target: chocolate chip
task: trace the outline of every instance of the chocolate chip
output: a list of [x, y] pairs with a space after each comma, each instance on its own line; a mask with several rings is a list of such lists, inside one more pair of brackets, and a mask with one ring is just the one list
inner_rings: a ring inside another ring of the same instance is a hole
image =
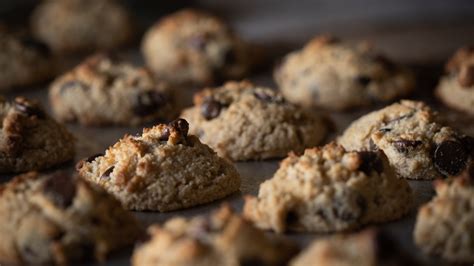
[[89, 88], [89, 86], [82, 82], [77, 80], [69, 80], [62, 84], [60, 88], [60, 94], [62, 94], [67, 90], [74, 88], [78, 88], [82, 90], [88, 90]]
[[133, 105], [132, 110], [136, 115], [143, 116], [149, 115], [155, 112], [166, 103], [167, 97], [163, 93], [156, 91], [145, 91], [137, 94], [135, 101]]
[[114, 166], [111, 166], [105, 170], [101, 175], [100, 178], [103, 179], [101, 178], [105, 179], [109, 179], [111, 174], [113, 171], [114, 170]]
[[169, 139], [170, 133], [169, 128], [165, 128], [161, 135], [160, 134], [159, 140], [162, 141], [167, 141]]
[[462, 143], [458, 141], [449, 140], [441, 143], [436, 147], [433, 157], [434, 164], [439, 172], [447, 176], [452, 175], [457, 175], [465, 168], [469, 155]]
[[383, 163], [378, 153], [379, 152], [367, 151], [360, 151], [362, 152], [358, 152], [359, 156], [362, 161], [359, 167], [359, 170], [362, 171], [368, 175], [374, 170], [380, 174], [383, 170]]
[[273, 95], [267, 92], [258, 90], [253, 93], [256, 98], [264, 102], [269, 103], [282, 103], [283, 101], [283, 100], [275, 95]]
[[13, 103], [14, 108], [19, 112], [29, 117], [35, 116], [41, 119], [45, 118], [45, 114], [43, 110], [38, 106], [31, 103], [21, 98], [17, 98]]
[[362, 75], [363, 76], [360, 76], [356, 77], [356, 82], [361, 85], [363, 86], [367, 86], [368, 85], [372, 82], [372, 78], [371, 77]]
[[189, 125], [187, 121], [185, 119], [179, 118], [181, 119], [177, 119], [169, 123], [170, 128], [171, 127], [182, 134], [183, 136], [187, 136], [188, 134], [189, 129]]
[[422, 141], [416, 140], [406, 140], [402, 139], [392, 142], [392, 143], [397, 151], [400, 153], [405, 153], [405, 154], [415, 149], [422, 144]]
[[46, 179], [43, 187], [44, 193], [51, 201], [55, 206], [65, 209], [71, 205], [74, 199], [76, 192], [76, 183], [75, 178], [64, 174], [54, 174]]
[[25, 47], [38, 51], [41, 55], [45, 56], [49, 56], [51, 53], [51, 51], [49, 47], [44, 43], [40, 41], [29, 36], [24, 37], [19, 39], [21, 44]]
[[378, 130], [379, 132], [386, 133], [391, 131], [393, 129], [389, 128], [382, 128]]
[[105, 155], [102, 153], [98, 153], [96, 154], [95, 154], [86, 158], [85, 160], [84, 158], [84, 161], [89, 163], [95, 160], [96, 158]]
[[299, 219], [298, 216], [297, 212], [293, 210], [288, 210], [286, 214], [285, 223], [286, 226], [293, 225], [297, 224]]
[[222, 106], [222, 104], [215, 100], [210, 97], [209, 97], [205, 99], [201, 105], [201, 113], [206, 120], [210, 120], [219, 116]]

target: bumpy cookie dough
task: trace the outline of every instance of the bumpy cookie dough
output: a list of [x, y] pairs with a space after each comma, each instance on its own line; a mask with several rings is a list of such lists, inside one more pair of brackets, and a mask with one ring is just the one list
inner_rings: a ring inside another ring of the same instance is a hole
[[89, 180], [98, 184], [113, 194], [130, 210], [147, 210], [168, 211], [185, 208], [213, 201], [224, 197], [238, 190], [240, 186], [240, 177], [234, 166], [227, 161], [217, 156], [215, 152], [206, 145], [202, 144], [196, 136], [188, 134], [188, 123], [182, 119], [178, 119], [167, 125], [161, 124], [144, 130], [142, 136], [126, 136], [106, 151], [104, 155], [94, 156], [80, 162], [77, 167], [80, 174]]
[[290, 151], [301, 152], [307, 147], [313, 147], [320, 143], [328, 131], [326, 120], [318, 114], [307, 112], [300, 108], [285, 101], [280, 94], [268, 88], [257, 86], [247, 81], [241, 82], [228, 82], [220, 88], [205, 90], [196, 95], [194, 100], [195, 106], [183, 111], [181, 116], [189, 121], [191, 132], [199, 136], [201, 140], [217, 151], [219, 155], [236, 160], [266, 159], [286, 156]]
[[398, 179], [382, 152], [348, 152], [333, 142], [323, 147], [307, 149], [301, 157], [291, 154], [283, 161], [272, 179], [266, 181], [260, 185], [258, 196], [247, 196], [245, 200], [244, 215], [259, 227], [265, 229], [271, 229], [277, 232], [293, 231], [308, 232], [330, 232], [351, 230], [370, 223], [384, 222], [400, 218], [409, 211], [413, 198], [411, 189], [405, 179]]
[[0, 114], [2, 126], [0, 133], [0, 173], [20, 172], [44, 169], [70, 160], [74, 157], [75, 140], [65, 127], [59, 124], [47, 115], [40, 105], [36, 102], [20, 97], [11, 102], [6, 101], [3, 97], [0, 97]]
[[44, 44], [30, 37], [24, 36], [14, 36], [6, 32], [0, 31], [0, 90], [8, 90], [17, 87], [23, 87], [43, 82], [50, 78], [53, 74], [55, 70], [54, 65], [51, 61], [51, 56], [49, 48]]
[[100, 188], [85, 181], [62, 173], [47, 175], [42, 175], [32, 172], [16, 177], [7, 183], [0, 186], [0, 233], [2, 241], [0, 241], [0, 262], [9, 265], [65, 265], [69, 263], [92, 259], [103, 260], [109, 252], [133, 243], [141, 231], [135, 218], [122, 208], [119, 202]]
[[149, 29], [142, 42], [142, 52], [149, 67], [156, 73], [158, 77], [166, 80], [174, 84], [190, 84], [201, 85], [213, 83], [228, 79], [242, 78], [247, 72], [254, 59], [249, 45], [245, 43], [219, 18], [201, 11], [186, 9], [170, 15], [162, 19]]
[[446, 65], [446, 74], [442, 77], [438, 86], [435, 92], [439, 99], [447, 105], [451, 107], [468, 113], [474, 115], [474, 47], [465, 47], [458, 50]]
[[420, 208], [417, 219], [414, 232], [415, 243], [424, 251], [430, 254], [438, 255], [449, 261], [456, 262], [474, 263], [474, 163], [471, 163], [470, 167], [457, 177], [444, 180], [435, 180], [434, 185], [437, 195], [429, 202]]
[[431, 179], [448, 175], [455, 175], [461, 172], [472, 158], [469, 154], [474, 148], [472, 144], [472, 137], [463, 135], [448, 127], [443, 126], [439, 121], [438, 114], [422, 102], [403, 100], [399, 103], [396, 103], [363, 116], [352, 123], [337, 141], [348, 150], [381, 150], [385, 153], [398, 175], [404, 178], [413, 179]]
[[386, 102], [410, 93], [414, 87], [414, 77], [410, 72], [396, 65], [377, 53], [367, 43], [352, 44], [346, 43], [329, 36], [322, 36], [312, 39], [302, 50], [293, 52], [286, 56], [280, 66], [275, 70], [274, 78], [284, 96], [290, 101], [307, 107], [316, 106], [329, 109], [340, 110], [369, 105], [378, 102]]
[[303, 252], [290, 262], [290, 266], [306, 266], [310, 265], [327, 266], [351, 266], [355, 265], [362, 266], [393, 266], [416, 265], [418, 264], [402, 250], [398, 246], [388, 234], [372, 229], [368, 229], [359, 233], [348, 235], [338, 235], [316, 240]]
[[133, 29], [130, 17], [126, 9], [120, 5], [117, 1], [111, 0], [47, 0], [40, 4], [34, 11], [31, 21], [31, 26], [34, 33], [37, 37], [45, 42], [51, 47], [54, 52], [61, 53], [73, 53], [97, 50], [111, 49], [122, 45], [130, 40], [133, 34]]
[[111, 56], [103, 54], [97, 54], [87, 59], [74, 69], [60, 77], [50, 86], [49, 96], [51, 105], [56, 117], [62, 121], [77, 121], [82, 124], [89, 125], [104, 125], [108, 124], [131, 125], [136, 125], [158, 120], [170, 121], [176, 112], [173, 108], [173, 97], [168, 86], [154, 80], [151, 74], [144, 68], [136, 67]]
[[174, 218], [168, 221], [162, 226], [155, 225], [149, 228], [151, 239], [135, 249], [132, 261], [133, 266], [194, 266], [217, 265], [227, 266], [250, 265], [284, 265], [295, 252], [295, 247], [290, 243], [276, 237], [269, 236], [241, 217], [233, 213], [229, 206], [225, 205], [209, 216], [199, 216], [191, 219], [179, 218]]

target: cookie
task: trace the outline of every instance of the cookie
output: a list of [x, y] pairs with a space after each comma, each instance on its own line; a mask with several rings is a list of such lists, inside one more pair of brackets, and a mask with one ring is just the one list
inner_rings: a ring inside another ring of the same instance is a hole
[[49, 45], [55, 53], [81, 53], [96, 50], [107, 50], [115, 48], [129, 42], [133, 36], [133, 28], [130, 16], [125, 8], [116, 1], [112, 0], [99, 1], [93, 0], [48, 0], [41, 3], [34, 11], [31, 20], [31, 27], [35, 36]]
[[85, 125], [106, 125], [110, 124], [121, 125], [137, 125], [158, 120], [165, 121], [171, 120], [176, 112], [173, 105], [173, 97], [169, 88], [166, 84], [155, 81], [152, 76], [145, 68], [137, 67], [108, 55], [98, 54], [89, 58], [72, 70], [58, 78], [51, 86], [49, 92], [49, 97], [54, 114], [60, 121], [76, 121]]
[[305, 266], [309, 265], [328, 266], [338, 265], [339, 266], [350, 266], [354, 265], [365, 266], [389, 265], [392, 266], [415, 265], [420, 265], [404, 251], [397, 244], [390, 236], [383, 232], [372, 229], [367, 229], [361, 232], [349, 235], [338, 235], [315, 240], [307, 249], [290, 262], [290, 266]]
[[109, 252], [133, 243], [140, 233], [140, 228], [133, 216], [123, 209], [118, 201], [98, 187], [78, 178], [72, 177], [63, 173], [58, 173], [47, 175], [41, 175], [33, 172], [16, 177], [9, 182], [0, 186], [0, 233], [2, 240], [0, 244], [0, 262], [9, 265], [65, 265], [71, 262], [94, 259], [102, 261]]
[[445, 259], [454, 262], [474, 263], [474, 162], [467, 169], [457, 177], [444, 180], [435, 180], [434, 185], [437, 195], [429, 202], [424, 205], [419, 209], [414, 231], [414, 239], [417, 246], [425, 252], [431, 254], [440, 256]]
[[189, 121], [191, 132], [199, 136], [200, 140], [209, 145], [220, 155], [235, 160], [251, 160], [284, 157], [291, 151], [301, 152], [307, 147], [312, 147], [321, 142], [328, 132], [326, 121], [323, 117], [313, 112], [308, 112], [290, 103], [286, 102], [280, 94], [268, 88], [257, 86], [247, 81], [240, 82], [228, 82], [221, 87], [213, 89], [207, 89], [196, 95], [194, 101], [195, 105], [188, 109], [184, 110], [181, 116]]
[[279, 233], [287, 231], [310, 232], [320, 233], [352, 230], [360, 227], [364, 224], [386, 222], [400, 218], [410, 210], [413, 199], [412, 191], [406, 180], [397, 178], [382, 152], [348, 152], [333, 142], [325, 146], [305, 150], [304, 154], [300, 156], [293, 154], [284, 159], [272, 179], [266, 181], [261, 184], [257, 197], [249, 196], [245, 197], [244, 215], [259, 227], [265, 229], [271, 229]]
[[408, 94], [414, 89], [414, 77], [412, 73], [396, 64], [374, 51], [371, 46], [366, 43], [350, 44], [329, 36], [320, 36], [311, 40], [302, 50], [293, 52], [286, 56], [274, 73], [274, 78], [285, 98], [294, 103], [308, 107], [320, 107], [335, 110], [342, 110], [369, 105], [380, 102], [386, 102]]
[[458, 50], [446, 65], [446, 74], [441, 77], [440, 81], [435, 93], [442, 102], [448, 106], [465, 112], [474, 115], [474, 47], [465, 47]]
[[135, 249], [132, 259], [132, 266], [158, 265], [162, 266], [199, 265], [219, 265], [226, 266], [249, 265], [284, 265], [295, 252], [296, 250], [292, 243], [281, 238], [267, 235], [262, 231], [256, 228], [250, 223], [232, 211], [229, 206], [225, 205], [208, 216], [198, 216], [190, 219], [180, 218], [174, 218], [168, 221], [162, 226], [154, 225], [149, 228], [150, 239]]
[[19, 87], [24, 87], [37, 84], [49, 80], [55, 71], [49, 48], [44, 44], [28, 36], [15, 36], [6, 32], [0, 31], [0, 90], [4, 91]]
[[2, 122], [2, 128], [0, 132], [0, 173], [22, 172], [45, 169], [60, 164], [73, 159], [75, 147], [75, 139], [67, 130], [63, 125], [59, 124], [47, 115], [43, 109], [37, 102], [18, 97], [11, 102], [6, 101], [4, 98], [0, 97], [0, 115]]
[[213, 15], [198, 10], [186, 9], [172, 14], [160, 20], [148, 30], [142, 42], [142, 52], [147, 64], [156, 74], [160, 78], [174, 84], [206, 85], [228, 79], [242, 78], [248, 71], [253, 61], [250, 45], [241, 40], [229, 27], [225, 22]]
[[368, 114], [354, 121], [337, 141], [348, 150], [381, 150], [385, 153], [398, 175], [404, 178], [413, 179], [423, 179], [427, 180], [449, 175], [455, 175], [461, 172], [472, 158], [469, 154], [474, 148], [471, 143], [473, 138], [464, 135], [440, 123], [438, 114], [422, 102], [404, 100], [381, 109]]
[[188, 134], [188, 123], [181, 118], [168, 124], [160, 124], [151, 128], [145, 128], [141, 136], [126, 136], [107, 150], [104, 155], [97, 155], [82, 161], [77, 166], [79, 173], [87, 179], [103, 187], [118, 198], [127, 209], [134, 210], [167, 211], [176, 210], [210, 202], [224, 197], [238, 190], [240, 186], [240, 177], [234, 166], [227, 161], [217, 156], [215, 152], [206, 145], [202, 144], [196, 136]]

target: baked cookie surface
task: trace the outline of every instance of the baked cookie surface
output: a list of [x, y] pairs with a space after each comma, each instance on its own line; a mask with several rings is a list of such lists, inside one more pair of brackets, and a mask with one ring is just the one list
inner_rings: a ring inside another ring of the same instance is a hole
[[103, 187], [118, 198], [128, 210], [138, 210], [167, 211], [185, 208], [210, 202], [224, 197], [240, 189], [240, 177], [237, 171], [231, 163], [217, 156], [215, 152], [206, 145], [202, 144], [196, 136], [188, 134], [188, 123], [182, 119], [178, 119], [167, 125], [161, 124], [144, 130], [142, 136], [126, 136], [107, 150], [104, 155], [94, 156], [80, 162], [77, 167], [80, 174], [87, 179]]
[[442, 102], [451, 107], [465, 112], [474, 115], [474, 47], [465, 47], [458, 50], [448, 62], [446, 65], [446, 74], [441, 79], [435, 93]]
[[238, 79], [248, 72], [252, 62], [250, 45], [241, 40], [221, 19], [205, 12], [191, 9], [186, 9], [170, 15], [162, 19], [149, 29], [142, 42], [142, 52], [148, 65], [158, 77], [174, 84], [183, 84], [206, 85], [229, 79]]
[[244, 216], [252, 221], [259, 227], [265, 229], [271, 229], [277, 232], [293, 231], [308, 232], [331, 232], [352, 230], [366, 224], [390, 221], [400, 218], [410, 210], [413, 199], [412, 191], [406, 180], [398, 179], [382, 152], [348, 152], [333, 142], [325, 146], [305, 150], [304, 154], [300, 156], [292, 154], [281, 162], [280, 167], [272, 178], [262, 183], [257, 197], [247, 196], [245, 200]]
[[14, 100], [10, 102], [0, 96], [0, 116], [2, 120], [2, 128], [0, 132], [0, 173], [23, 172], [33, 170], [39, 170], [51, 167], [73, 159], [75, 148], [75, 139], [64, 126], [58, 123], [48, 116], [43, 109], [37, 102], [18, 97]]
[[401, 177], [411, 179], [433, 179], [438, 177], [457, 174], [463, 170], [472, 158], [471, 152], [474, 148], [472, 137], [466, 136], [442, 124], [437, 113], [428, 106], [422, 102], [404, 100], [368, 114], [354, 121], [337, 141], [348, 150], [374, 150], [379, 149], [383, 151], [396, 171]]
[[62, 121], [75, 121], [87, 125], [137, 125], [154, 121], [170, 121], [175, 114], [173, 96], [170, 89], [166, 84], [155, 81], [150, 73], [144, 68], [134, 66], [109, 55], [97, 54], [89, 58], [72, 70], [56, 79], [50, 87], [49, 94], [51, 105], [56, 117]]
[[23, 87], [43, 82], [50, 78], [55, 71], [49, 48], [44, 44], [28, 36], [14, 36], [6, 32], [0, 31], [0, 90], [10, 90], [16, 87]]
[[335, 110], [343, 110], [355, 107], [365, 106], [380, 102], [387, 102], [408, 94], [414, 89], [414, 77], [412, 73], [390, 61], [373, 50], [369, 45], [364, 43], [354, 44], [347, 43], [330, 36], [320, 36], [313, 39], [301, 50], [290, 53], [276, 69], [274, 73], [274, 78], [285, 98], [291, 102], [308, 107], [315, 106]]
[[0, 262], [9, 265], [62, 265], [85, 260], [103, 260], [109, 252], [133, 243], [139, 235], [141, 231], [135, 218], [121, 207], [120, 203], [102, 189], [83, 180], [61, 173], [42, 175], [32, 172], [16, 177], [7, 183], [0, 185], [0, 233], [2, 240], [0, 244]]
[[419, 209], [414, 231], [414, 239], [416, 244], [425, 252], [431, 254], [440, 256], [445, 259], [454, 262], [474, 263], [474, 162], [467, 169], [457, 177], [434, 181], [434, 186], [437, 195], [429, 202], [424, 205]]
[[291, 243], [281, 238], [268, 236], [262, 231], [256, 228], [252, 224], [233, 212], [229, 206], [225, 205], [208, 216], [198, 216], [191, 219], [175, 218], [169, 220], [162, 226], [155, 225], [149, 228], [150, 240], [135, 249], [132, 259], [132, 266], [146, 266], [150, 265], [171, 266], [191, 265], [195, 266], [216, 265], [228, 266], [249, 265], [284, 265], [297, 250]]
[[290, 151], [301, 152], [307, 147], [313, 147], [320, 143], [326, 135], [328, 131], [327, 121], [320, 115], [313, 112], [308, 112], [290, 103], [286, 102], [280, 94], [269, 88], [257, 86], [247, 81], [240, 82], [228, 82], [221, 87], [214, 89], [207, 89], [194, 96], [194, 106], [183, 111], [181, 116], [189, 121], [191, 132], [199, 136], [202, 141], [216, 150], [219, 155], [235, 160], [252, 160], [285, 157]]
[[43, 2], [34, 10], [31, 21], [31, 27], [36, 37], [48, 44], [55, 53], [71, 53], [86, 52], [96, 50], [108, 50], [122, 45], [131, 40], [133, 33], [133, 29], [131, 19], [126, 9], [120, 5], [117, 1], [111, 0], [49, 0]]

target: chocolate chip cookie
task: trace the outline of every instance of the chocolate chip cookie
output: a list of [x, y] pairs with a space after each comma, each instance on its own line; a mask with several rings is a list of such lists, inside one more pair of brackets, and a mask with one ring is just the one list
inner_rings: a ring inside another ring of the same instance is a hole
[[385, 233], [374, 229], [368, 229], [361, 232], [349, 235], [338, 235], [316, 240], [304, 251], [293, 260], [291, 261], [290, 266], [306, 266], [310, 265], [327, 266], [351, 266], [355, 265], [364, 266], [390, 265], [392, 266], [415, 265], [420, 265], [397, 245], [393, 239]]
[[457, 177], [451, 178], [444, 180], [435, 180], [434, 185], [437, 195], [429, 202], [420, 208], [418, 214], [414, 232], [414, 239], [416, 244], [425, 252], [431, 254], [440, 256], [445, 259], [454, 262], [474, 263], [474, 162], [467, 169]]
[[0, 31], [0, 90], [4, 91], [12, 89], [16, 87], [24, 87], [43, 82], [52, 77], [54, 73], [55, 69], [48, 46], [29, 36], [15, 36], [6, 32]]
[[0, 173], [21, 172], [44, 169], [63, 163], [72, 159], [74, 155], [75, 145], [75, 140], [65, 127], [55, 121], [47, 115], [43, 109], [37, 102], [18, 97], [10, 103], [2, 97], [0, 97], [0, 114], [2, 126], [0, 133]]
[[202, 141], [216, 150], [219, 155], [235, 160], [249, 160], [285, 157], [290, 151], [301, 152], [307, 147], [317, 146], [325, 136], [328, 130], [325, 118], [313, 112], [308, 112], [290, 103], [286, 102], [280, 94], [269, 88], [257, 86], [247, 81], [241, 82], [228, 82], [221, 87], [213, 89], [207, 89], [194, 96], [194, 106], [184, 111], [181, 115], [190, 122], [190, 131], [198, 136]]
[[314, 232], [326, 232], [345, 231], [355, 229], [365, 224], [385, 222], [400, 218], [410, 210], [413, 199], [412, 191], [406, 180], [398, 178], [381, 151], [348, 152], [333, 142], [325, 146], [308, 149], [300, 156], [293, 154], [283, 160], [273, 178], [262, 183], [257, 197], [247, 196], [245, 200], [244, 213], [245, 217], [251, 220], [259, 227], [265, 229], [271, 229], [279, 233], [287, 231]]
[[112, 251], [133, 243], [141, 231], [135, 218], [122, 208], [119, 202], [100, 188], [79, 178], [72, 177], [63, 173], [44, 175], [32, 172], [16, 177], [9, 182], [0, 186], [0, 233], [2, 241], [0, 241], [0, 262], [9, 265], [64, 265], [85, 260], [96, 260], [103, 261], [108, 253]]
[[256, 228], [250, 223], [232, 211], [226, 204], [209, 216], [199, 216], [191, 219], [179, 218], [174, 218], [168, 221], [162, 226], [154, 225], [148, 229], [151, 239], [136, 248], [132, 258], [132, 265], [136, 266], [155, 265], [167, 266], [196, 265], [217, 265], [226, 266], [249, 265], [284, 265], [295, 252], [295, 247], [289, 242], [281, 238], [267, 235], [262, 231]]
[[50, 46], [55, 53], [70, 53], [87, 52], [95, 50], [106, 50], [118, 47], [126, 43], [132, 38], [133, 32], [133, 28], [130, 16], [125, 8], [116, 1], [112, 0], [48, 0], [41, 3], [34, 11], [31, 20], [31, 27], [35, 35]]
[[398, 175], [404, 178], [413, 179], [433, 179], [438, 177], [459, 174], [473, 157], [469, 154], [474, 150], [473, 138], [462, 134], [440, 123], [438, 114], [422, 102], [403, 100], [399, 103], [396, 103], [363, 116], [352, 123], [337, 141], [348, 150], [381, 150], [385, 153]]
[[111, 147], [103, 154], [93, 156], [80, 162], [77, 167], [80, 174], [87, 179], [103, 187], [118, 198], [128, 210], [137, 210], [169, 211], [189, 207], [210, 202], [224, 197], [238, 190], [240, 186], [240, 177], [234, 166], [227, 161], [217, 156], [215, 152], [206, 145], [202, 144], [196, 136], [188, 134], [188, 123], [181, 118], [168, 124], [160, 124], [151, 128], [145, 128], [141, 136], [126, 136]]
[[368, 105], [379, 102], [386, 102], [408, 94], [414, 89], [414, 78], [412, 73], [396, 64], [374, 51], [371, 46], [365, 43], [352, 44], [342, 41], [330, 36], [319, 36], [310, 41], [302, 50], [293, 52], [286, 56], [280, 66], [275, 70], [274, 78], [284, 96], [290, 101], [305, 106], [314, 106], [336, 110], [341, 110]]
[[187, 9], [170, 15], [162, 19], [149, 29], [142, 42], [142, 52], [148, 65], [156, 74], [160, 78], [174, 84], [182, 84], [205, 85], [228, 79], [242, 78], [248, 71], [254, 59], [250, 45], [241, 40], [220, 18], [202, 11]]
[[458, 50], [446, 65], [446, 74], [441, 79], [435, 93], [442, 102], [451, 107], [465, 112], [474, 115], [474, 47], [465, 47]]
[[175, 114], [173, 103], [173, 97], [169, 88], [166, 84], [155, 81], [150, 73], [144, 68], [134, 66], [109, 55], [97, 54], [89, 58], [72, 70], [57, 79], [50, 87], [49, 96], [52, 108], [56, 117], [62, 121], [75, 121], [87, 125], [105, 125], [109, 124], [122, 125], [136, 125], [159, 120], [171, 120]]

